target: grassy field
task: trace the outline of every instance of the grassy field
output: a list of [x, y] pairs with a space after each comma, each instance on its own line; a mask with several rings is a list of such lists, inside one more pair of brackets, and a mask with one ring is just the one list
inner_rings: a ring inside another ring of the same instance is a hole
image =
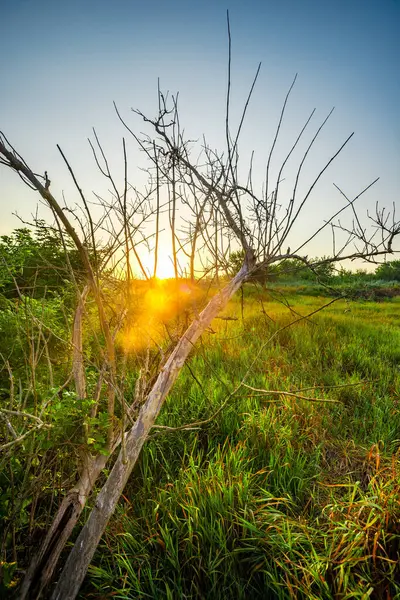
[[[216, 319], [179, 379], [157, 423], [175, 427], [211, 417], [225, 401], [224, 409], [200, 429], [167, 432], [155, 429], [127, 486], [119, 509], [108, 528], [81, 594], [81, 598], [228, 599], [308, 598], [313, 599], [400, 599], [400, 328], [400, 298], [378, 303], [340, 301], [290, 327], [285, 326], [331, 301], [327, 298], [294, 294], [288, 298], [291, 310], [267, 294], [249, 288], [245, 294], [243, 314], [239, 295], [224, 314], [237, 320]], [[309, 399], [261, 392], [242, 386], [232, 393], [243, 380], [245, 384], [259, 390], [291, 391]]]

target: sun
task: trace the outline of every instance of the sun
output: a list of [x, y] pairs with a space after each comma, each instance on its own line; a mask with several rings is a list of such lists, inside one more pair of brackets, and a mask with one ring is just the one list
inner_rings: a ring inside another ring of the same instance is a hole
[[166, 279], [175, 277], [174, 267], [172, 257], [166, 254], [161, 251], [158, 256], [157, 264], [156, 277], [159, 279]]
[[[175, 277], [174, 267], [172, 257], [170, 253], [162, 250], [160, 247], [158, 254], [157, 263], [156, 277], [159, 279], [169, 279]], [[147, 274], [152, 278], [154, 274], [154, 254], [149, 254], [142, 258], [142, 263], [145, 270]]]
[[[160, 280], [171, 279], [175, 279], [175, 274], [173, 256], [171, 249], [160, 244], [158, 249], [157, 266], [155, 277]], [[145, 272], [147, 277], [153, 278], [154, 274], [154, 264], [155, 254], [154, 256], [154, 250], [140, 256], [141, 266], [139, 270], [138, 265], [133, 270], [138, 274], [139, 278], [143, 276], [143, 269]], [[178, 262], [178, 278], [186, 278], [189, 271], [189, 262], [186, 257], [180, 255]]]

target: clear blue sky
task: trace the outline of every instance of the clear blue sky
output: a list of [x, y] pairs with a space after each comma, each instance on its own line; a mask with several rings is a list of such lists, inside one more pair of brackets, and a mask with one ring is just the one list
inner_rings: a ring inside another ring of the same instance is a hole
[[[91, 163], [91, 155], [86, 140], [94, 126], [119, 169], [120, 139], [124, 133], [113, 111], [113, 99], [134, 127], [143, 128], [129, 111], [134, 106], [153, 116], [157, 105], [157, 77], [165, 89], [180, 91], [182, 122], [191, 139], [205, 134], [213, 147], [223, 146], [227, 57], [226, 8], [230, 11], [233, 46], [233, 117], [237, 115], [260, 60], [262, 68], [242, 143], [242, 156], [245, 161], [253, 148], [257, 153], [256, 167], [262, 171], [283, 98], [296, 71], [300, 75], [293, 94], [277, 158], [282, 154], [313, 107], [317, 107], [316, 126], [333, 105], [337, 108], [308, 166], [310, 177], [352, 131], [357, 132], [350, 145], [325, 177], [305, 218], [313, 225], [341, 202], [333, 187], [333, 180], [352, 196], [379, 175], [381, 180], [365, 197], [365, 208], [373, 208], [377, 199], [384, 204], [397, 203], [400, 184], [400, 0], [227, 0], [179, 1], [93, 0], [60, 2], [43, 0], [16, 0], [2, 4], [0, 25], [1, 53], [0, 127], [37, 173], [48, 169], [54, 193], [65, 189], [69, 201], [75, 201], [75, 194], [55, 145], [59, 142], [74, 166], [87, 193], [103, 185]], [[26, 217], [35, 210], [37, 197], [23, 186], [19, 178], [0, 167], [0, 234], [20, 225], [12, 214], [13, 210]], [[312, 251], [323, 253], [323, 240]], [[132, 149], [131, 163], [140, 159]], [[135, 180], [134, 164], [130, 179]]]

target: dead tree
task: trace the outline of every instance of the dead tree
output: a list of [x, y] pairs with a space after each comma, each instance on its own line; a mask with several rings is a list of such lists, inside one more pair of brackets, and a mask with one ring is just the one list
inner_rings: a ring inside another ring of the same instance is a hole
[[[239, 144], [241, 131], [258, 73], [258, 69], [240, 120], [234, 133], [230, 125], [230, 70], [226, 107], [226, 154], [213, 152], [204, 141], [202, 160], [193, 160], [189, 142], [184, 139], [179, 123], [177, 98], [173, 98], [170, 107], [166, 97], [159, 91], [159, 112], [154, 119], [135, 111], [151, 130], [148, 136], [137, 135], [117, 111], [117, 116], [150, 160], [148, 190], [141, 194], [133, 190], [135, 200], [129, 205], [126, 149], [123, 141], [124, 173], [122, 191], [118, 188], [99, 140], [95, 135], [94, 157], [102, 174], [109, 180], [113, 192], [111, 202], [98, 198], [103, 208], [103, 216], [95, 223], [88, 203], [67, 160], [63, 156], [82, 201], [85, 220], [83, 236], [78, 235], [73, 225], [74, 215], [64, 209], [51, 193], [47, 173], [43, 183], [2, 134], [0, 138], [0, 162], [18, 173], [25, 183], [38, 192], [53, 212], [62, 236], [68, 236], [76, 246], [86, 273], [85, 287], [78, 288], [72, 340], [74, 381], [78, 397], [86, 396], [85, 363], [82, 342], [82, 324], [87, 297], [94, 298], [103, 341], [103, 362], [99, 367], [94, 406], [95, 411], [102, 386], [106, 388], [108, 417], [107, 454], [93, 454], [88, 446], [82, 457], [80, 474], [76, 484], [66, 495], [38, 552], [32, 561], [19, 591], [19, 599], [40, 598], [50, 584], [57, 562], [99, 476], [115, 450], [120, 449], [110, 474], [96, 498], [90, 515], [69, 555], [52, 595], [53, 600], [72, 600], [77, 594], [101, 537], [166, 398], [196, 342], [237, 291], [251, 276], [275, 263], [295, 258], [311, 269], [321, 263], [313, 263], [301, 250], [324, 229], [329, 228], [334, 235], [330, 258], [321, 262], [338, 262], [347, 259], [373, 260], [392, 252], [395, 237], [400, 231], [400, 224], [378, 207], [375, 216], [368, 216], [372, 227], [362, 226], [355, 202], [372, 184], [368, 185], [355, 199], [344, 196], [344, 207], [329, 217], [317, 230], [306, 235], [303, 243], [292, 251], [288, 248], [292, 230], [322, 176], [352, 137], [348, 137], [310, 184], [307, 192], [300, 198], [298, 191], [303, 167], [311, 149], [331, 114], [321, 123], [299, 160], [295, 176], [295, 185], [288, 199], [282, 198], [281, 182], [284, 171], [312, 118], [314, 110], [301, 129], [273, 181], [271, 171], [271, 161], [284, 118], [286, 105], [294, 83], [287, 94], [266, 165], [266, 177], [261, 191], [254, 190], [251, 168], [245, 183], [239, 179]], [[225, 269], [230, 249], [243, 249], [243, 263], [238, 273], [223, 285], [201, 310], [192, 312], [192, 321], [166, 356], [160, 356], [153, 374], [144, 373], [133, 398], [126, 398], [123, 384], [127, 355], [117, 356], [116, 337], [118, 331], [135, 325], [135, 318], [130, 316], [130, 296], [133, 259], [145, 277], [149, 276], [141, 260], [138, 245], [149, 240], [142, 225], [154, 216], [156, 222], [155, 241], [155, 264], [160, 250], [158, 237], [164, 190], [170, 219], [170, 229], [174, 250], [174, 271], [178, 277], [178, 252], [189, 258], [191, 280], [195, 280], [195, 258], [205, 261], [203, 272], [216, 275]], [[99, 231], [107, 232], [108, 264], [121, 262], [125, 277], [125, 296], [117, 316], [110, 317], [102, 287], [102, 276], [96, 261], [96, 250], [100, 252]], [[182, 204], [190, 207], [192, 217], [182, 225], [183, 231], [180, 236], [177, 220], [179, 208]], [[336, 247], [335, 230], [347, 234], [343, 243]], [[350, 224], [343, 225], [338, 218], [345, 212], [350, 213]]]

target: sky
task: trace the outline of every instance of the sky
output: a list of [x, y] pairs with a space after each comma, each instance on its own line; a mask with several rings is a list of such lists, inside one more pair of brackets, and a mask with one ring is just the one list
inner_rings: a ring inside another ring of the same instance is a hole
[[[105, 187], [94, 165], [87, 140], [94, 126], [117, 172], [122, 176], [121, 139], [125, 134], [113, 110], [113, 100], [135, 131], [142, 131], [143, 123], [129, 110], [136, 107], [153, 117], [157, 110], [157, 78], [165, 91], [179, 92], [181, 121], [189, 138], [201, 140], [203, 133], [212, 147], [223, 149], [227, 68], [226, 12], [229, 8], [232, 38], [232, 122], [234, 130], [258, 64], [263, 63], [246, 121], [240, 149], [244, 175], [251, 153], [255, 150], [254, 173], [262, 180], [281, 106], [294, 75], [298, 73], [274, 159], [276, 168], [312, 109], [316, 107], [315, 129], [333, 106], [334, 112], [311, 155], [305, 173], [304, 189], [352, 131], [356, 134], [318, 186], [294, 236], [295, 243], [343, 203], [333, 183], [353, 197], [378, 176], [381, 180], [363, 197], [360, 212], [373, 211], [376, 201], [391, 208], [400, 188], [400, 0], [226, 0], [180, 1], [95, 0], [59, 2], [43, 0], [15, 0], [2, 4], [0, 24], [1, 53], [0, 58], [0, 128], [36, 173], [48, 170], [55, 196], [64, 192], [69, 203], [78, 199], [56, 145], [60, 145], [72, 164], [86, 193]], [[38, 195], [24, 187], [20, 179], [0, 165], [0, 235], [21, 225], [13, 212], [28, 220], [39, 200]], [[143, 158], [129, 141], [130, 179], [140, 184], [144, 175], [136, 169]], [[317, 240], [310, 251], [318, 255], [329, 253], [324, 238]]]

